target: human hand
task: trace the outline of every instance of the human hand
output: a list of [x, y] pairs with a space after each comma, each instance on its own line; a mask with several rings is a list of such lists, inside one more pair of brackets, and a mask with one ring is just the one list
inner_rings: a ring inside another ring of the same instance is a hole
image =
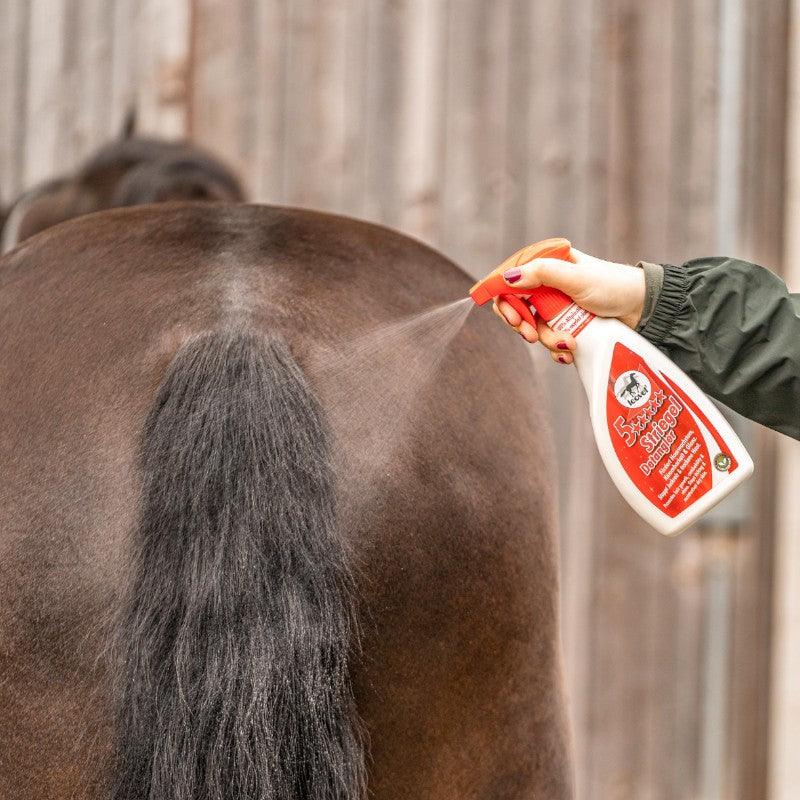
[[[502, 265], [505, 282], [516, 288], [535, 288], [542, 285], [559, 289], [568, 295], [581, 307], [599, 316], [615, 317], [634, 329], [641, 318], [645, 297], [644, 270], [633, 266], [601, 260], [572, 248], [570, 252], [576, 263], [552, 258], [540, 258], [521, 264], [517, 263], [526, 254], [524, 248], [508, 258]], [[536, 317], [536, 328], [521, 318], [519, 314], [509, 303], [498, 298], [494, 302], [493, 311], [530, 343], [539, 341], [550, 351], [554, 361], [571, 364], [576, 344], [574, 337], [565, 332], [557, 332], [550, 329], [540, 317]]]

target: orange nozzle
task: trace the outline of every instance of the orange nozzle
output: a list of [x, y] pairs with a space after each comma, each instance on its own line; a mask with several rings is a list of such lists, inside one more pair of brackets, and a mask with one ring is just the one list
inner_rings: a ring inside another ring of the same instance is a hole
[[573, 261], [570, 242], [563, 238], [551, 238], [526, 246], [508, 258], [485, 278], [473, 285], [469, 293], [474, 302], [480, 306], [497, 297], [501, 297], [512, 305], [522, 317], [534, 325], [535, 323], [528, 301], [517, 295], [530, 296], [538, 291], [527, 288], [516, 288], [508, 284], [503, 277], [504, 270], [525, 264], [537, 258], [547, 257]]

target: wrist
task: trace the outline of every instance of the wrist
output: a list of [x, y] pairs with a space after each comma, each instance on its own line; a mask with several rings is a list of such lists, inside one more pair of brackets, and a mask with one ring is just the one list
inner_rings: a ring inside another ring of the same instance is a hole
[[645, 273], [638, 265], [634, 267], [624, 264], [624, 272], [626, 280], [626, 287], [622, 297], [624, 298], [621, 304], [623, 313], [616, 315], [619, 320], [632, 329], [636, 329], [645, 312], [646, 300], [646, 284]]

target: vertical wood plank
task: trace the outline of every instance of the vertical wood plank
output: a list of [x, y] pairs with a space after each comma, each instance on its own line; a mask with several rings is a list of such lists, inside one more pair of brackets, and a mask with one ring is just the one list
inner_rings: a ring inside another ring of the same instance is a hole
[[28, 76], [24, 152], [24, 161], [22, 179], [26, 187], [60, 173], [62, 166], [59, 157], [62, 103], [66, 101], [59, 92], [62, 66], [65, 23], [67, 12], [65, 0], [31, 0], [30, 11]]
[[193, 0], [192, 41], [190, 47], [192, 84], [190, 91], [191, 118], [189, 122], [192, 138], [227, 160], [237, 171], [250, 192], [253, 165], [248, 160], [247, 146], [243, 141], [244, 136], [250, 142], [252, 121], [248, 116], [247, 109], [253, 96], [254, 49], [257, 45], [257, 34], [253, 29], [253, 7], [239, 2], [223, 2], [219, 0]]
[[608, 229], [608, 210], [609, 202], [608, 183], [611, 128], [608, 122], [613, 72], [613, 47], [615, 40], [613, 7], [610, 0], [586, 0], [586, 13], [592, 21], [583, 46], [588, 50], [590, 67], [589, 90], [586, 112], [588, 116], [588, 130], [585, 140], [582, 144], [585, 154], [586, 171], [582, 189], [586, 195], [584, 249], [601, 257], [613, 259], [619, 255], [610, 245], [611, 240]]
[[591, 90], [592, 28], [595, 20], [592, 4], [581, 0], [569, 0], [562, 4], [537, 4], [534, 8], [529, 39], [526, 50], [529, 58], [529, 99], [526, 117], [515, 122], [524, 124], [529, 136], [527, 207], [528, 220], [538, 225], [533, 238], [541, 238], [559, 233], [585, 248], [587, 209], [586, 193], [582, 189], [588, 177], [587, 141], [599, 131], [590, 129], [589, 100]]
[[[508, 139], [506, 132], [512, 102], [523, 108], [527, 107], [527, 93], [512, 99], [509, 95], [509, 38], [514, 25], [525, 26], [525, 16], [514, 18], [515, 5], [507, 0], [489, 5], [474, 2], [464, 6], [451, 6], [447, 50], [447, 101], [442, 208], [442, 244], [447, 253], [475, 275], [482, 274], [509, 254], [502, 249], [504, 217], [510, 195], [524, 191], [524, 177], [517, 176], [514, 186], [509, 175], [506, 152]], [[519, 144], [520, 152], [526, 152], [528, 144], [523, 137]], [[520, 248], [526, 241], [518, 241], [512, 249]], [[517, 113], [518, 124], [524, 125], [521, 113]], [[517, 56], [517, 63], [525, 63]]]
[[[267, 3], [247, 0], [244, 25], [251, 30], [254, 41], [247, 48], [255, 53], [254, 85], [254, 100], [255, 106], [252, 110], [252, 166], [255, 177], [251, 189], [254, 199], [272, 202], [283, 202], [283, 166], [285, 139], [285, 93], [287, 53], [287, 1], [283, 0]], [[202, 135], [202, 131], [197, 131], [197, 135]]]
[[[440, 189], [442, 182], [443, 131], [445, 40], [445, 3], [431, 3], [426, 0], [409, 0], [404, 14], [402, 77], [400, 92], [400, 144], [397, 155], [399, 172], [398, 189], [400, 204], [398, 222], [401, 228], [431, 244], [439, 244]], [[469, 8], [464, 14], [471, 17], [473, 9]]]
[[76, 121], [75, 137], [81, 158], [85, 157], [88, 151], [99, 146], [120, 131], [124, 118], [124, 110], [115, 117], [112, 104], [111, 57], [114, 5], [106, 0], [82, 0], [80, 22], [82, 44], [79, 55], [79, 91], [80, 103]]
[[717, 138], [717, 36], [718, 22], [717, 3], [712, 0], [701, 0], [691, 4], [677, 4], [674, 39], [673, 121], [671, 126], [673, 145], [669, 186], [668, 233], [665, 250], [657, 257], [666, 262], [677, 263], [712, 252], [715, 233], [715, 175], [710, 166], [714, 164]]
[[[775, 514], [772, 488], [776, 480], [775, 453], [781, 437], [769, 431], [756, 431], [750, 426], [759, 469], [752, 492], [753, 499], [749, 528], [741, 533], [735, 569], [738, 599], [734, 617], [734, 656], [737, 667], [732, 674], [732, 714], [730, 782], [737, 797], [756, 798], [766, 795], [768, 779], [767, 731], [768, 727], [771, 620], [771, 589], [773, 582]], [[779, 266], [780, 250], [784, 232], [784, 208], [787, 74], [788, 56], [788, 3], [780, 0], [765, 5], [752, 1], [745, 4], [745, 59], [743, 103], [743, 150], [740, 240], [741, 255], [775, 269]], [[761, 643], [757, 649], [750, 646], [753, 641]]]
[[[136, 109], [137, 93], [135, 41], [136, 20], [134, 13], [135, 0], [113, 0], [110, 41], [111, 53], [110, 76], [110, 105], [111, 115], [114, 120], [123, 120], [130, 109]], [[137, 119], [137, 133], [142, 129], [142, 119]]]
[[[504, 122], [504, 150], [502, 208], [502, 232], [500, 248], [503, 254], [510, 254], [536, 238], [531, 229], [528, 205], [529, 173], [528, 167], [534, 135], [529, 123], [529, 107], [536, 97], [531, 82], [533, 58], [532, 53], [532, 21], [534, 5], [524, 0], [512, 0], [509, 8], [510, 22], [506, 43], [508, 98], [506, 104], [506, 118]], [[449, 199], [444, 197], [443, 202], [447, 204]], [[450, 237], [454, 238], [456, 232], [451, 232]]]
[[59, 97], [70, 97], [70, 102], [64, 102], [59, 114], [58, 144], [57, 148], [63, 164], [61, 168], [56, 167], [55, 171], [61, 173], [66, 172], [66, 165], [77, 162], [81, 149], [77, 129], [77, 119], [83, 106], [82, 87], [79, 72], [83, 28], [81, 24], [81, 13], [86, 4], [85, 0], [81, 0], [65, 10], [63, 25], [63, 37], [60, 68], [56, 80], [60, 89]]
[[[346, 144], [345, 97], [346, 49], [344, 38], [347, 20], [345, 5], [341, 2], [326, 3], [322, 8], [312, 0], [292, 0], [288, 32], [286, 102], [286, 139], [289, 149], [284, 166], [284, 191], [287, 198], [299, 205], [336, 209], [341, 207]], [[307, 91], [309, 86], [317, 87], [315, 91]]]
[[366, 6], [367, 41], [366, 68], [366, 114], [364, 128], [364, 151], [366, 180], [364, 209], [366, 217], [377, 222], [390, 223], [399, 217], [398, 182], [396, 159], [400, 121], [399, 116], [401, 85], [402, 40], [398, 34], [403, 24], [403, 5], [389, 0], [373, 0]]
[[[63, 165], [60, 171], [67, 172], [91, 150], [103, 144], [115, 130], [111, 110], [111, 34], [114, 5], [98, 0], [81, 0], [70, 5], [64, 28], [64, 51], [62, 72], [59, 78], [62, 96], [71, 99], [64, 106], [61, 118], [61, 133], [60, 154]], [[122, 114], [116, 122], [116, 130], [121, 127]]]
[[344, 89], [346, 108], [345, 118], [344, 169], [341, 204], [341, 209], [344, 213], [363, 217], [366, 212], [365, 191], [367, 184], [367, 167], [365, 157], [366, 136], [365, 127], [368, 113], [367, 104], [367, 86], [369, 79], [367, 67], [368, 30], [367, 25], [368, 18], [367, 7], [374, 0], [345, 0], [346, 18], [346, 31], [344, 39], [345, 57]]
[[[783, 436], [777, 442], [777, 468], [775, 472], [776, 523], [774, 549], [775, 570], [773, 587], [769, 727], [768, 784], [770, 800], [791, 800], [800, 785], [800, 761], [797, 757], [797, 744], [800, 739], [800, 684], [797, 667], [800, 662], [800, 538], [797, 534], [800, 515], [800, 493], [797, 489], [800, 472], [800, 446]], [[788, 11], [792, 24], [789, 29], [786, 103], [787, 117], [785, 148], [785, 167], [786, 175], [783, 217], [785, 221], [782, 238], [784, 277], [791, 291], [800, 291], [800, 23], [800, 0], [791, 0]]]
[[699, 795], [699, 765], [700, 729], [699, 710], [702, 706], [703, 693], [701, 685], [701, 656], [704, 631], [704, 610], [707, 599], [707, 590], [705, 564], [706, 546], [700, 534], [694, 529], [683, 534], [675, 557], [670, 566], [671, 579], [675, 589], [674, 600], [676, 613], [674, 706], [671, 710], [671, 724], [667, 730], [666, 749], [670, 756], [663, 759], [668, 772], [665, 780], [664, 797], [694, 797]]
[[4, 23], [0, 30], [0, 126], [0, 203], [8, 203], [22, 191], [24, 176], [24, 144], [26, 136], [29, 27], [30, 4], [24, 0], [3, 0], [1, 7]]
[[176, 0], [165, 5], [158, 0], [143, 0], [134, 6], [136, 69], [136, 104], [139, 112], [142, 129], [169, 138], [178, 138], [184, 136], [187, 129], [188, 79], [190, 40], [191, 0]]

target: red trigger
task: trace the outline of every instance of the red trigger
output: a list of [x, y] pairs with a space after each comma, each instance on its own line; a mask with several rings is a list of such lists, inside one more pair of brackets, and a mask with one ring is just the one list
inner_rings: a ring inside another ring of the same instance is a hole
[[516, 295], [503, 295], [502, 299], [509, 303], [520, 315], [522, 319], [528, 322], [536, 328], [536, 323], [530, 305], [527, 300]]

